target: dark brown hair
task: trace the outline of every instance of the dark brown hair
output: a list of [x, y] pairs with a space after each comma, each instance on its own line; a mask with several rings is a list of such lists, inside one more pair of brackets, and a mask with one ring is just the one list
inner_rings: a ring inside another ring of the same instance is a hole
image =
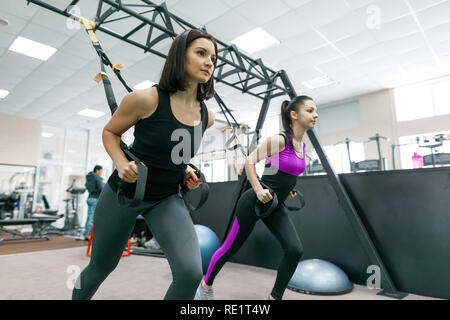
[[[185, 90], [185, 81], [186, 75], [185, 58], [187, 50], [193, 41], [200, 38], [205, 38], [210, 40], [214, 43], [216, 58], [218, 54], [217, 44], [214, 37], [201, 30], [195, 29], [187, 30], [177, 36], [174, 40], [169, 51], [162, 73], [161, 78], [159, 83], [159, 87], [171, 93]], [[198, 84], [197, 96], [197, 100], [201, 102], [204, 100], [208, 100], [214, 96], [214, 75], [212, 75], [208, 82], [203, 84]], [[214, 62], [214, 68], [216, 68], [217, 62], [217, 57]]]
[[289, 142], [292, 147], [293, 147], [293, 131], [291, 127], [292, 120], [290, 115], [291, 111], [299, 112], [298, 111], [299, 107], [306, 101], [309, 100], [314, 101], [311, 97], [307, 96], [298, 96], [291, 101], [287, 100], [282, 103], [281, 108], [281, 117], [283, 126], [289, 138]]

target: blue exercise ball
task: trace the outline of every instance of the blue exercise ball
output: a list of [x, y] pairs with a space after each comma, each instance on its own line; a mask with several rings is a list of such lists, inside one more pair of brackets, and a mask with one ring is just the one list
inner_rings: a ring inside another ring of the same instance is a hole
[[288, 289], [298, 292], [317, 295], [336, 295], [348, 293], [353, 290], [353, 285], [349, 280], [346, 274], [337, 266], [329, 262], [318, 259], [312, 259], [310, 260], [304, 260], [298, 264], [295, 272], [288, 285]]
[[212, 257], [216, 250], [220, 247], [220, 243], [218, 238], [214, 231], [207, 227], [202, 225], [195, 225], [195, 229], [197, 234], [198, 239], [201, 253], [202, 263], [203, 274], [206, 274], [210, 261]]

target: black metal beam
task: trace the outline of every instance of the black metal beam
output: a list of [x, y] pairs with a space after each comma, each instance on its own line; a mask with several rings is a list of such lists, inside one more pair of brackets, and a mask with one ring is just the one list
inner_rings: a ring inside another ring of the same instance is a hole
[[66, 8], [64, 11], [66, 12], [72, 7], [76, 5], [80, 0], [73, 0]]
[[[158, 43], [169, 37], [173, 38], [177, 35], [172, 25], [177, 24], [181, 29], [196, 28], [182, 19], [170, 13], [164, 3], [160, 5], [155, 4], [147, 0], [140, 0], [141, 4], [127, 4], [123, 1], [103, 0], [99, 0], [96, 15], [96, 31], [100, 31], [160, 57], [166, 58], [166, 55], [152, 48]], [[251, 94], [256, 97], [260, 94], [258, 88], [272, 85], [277, 94], [288, 93], [285, 87], [276, 84], [278, 73], [262, 64], [261, 60], [255, 60], [240, 52], [236, 46], [232, 45], [228, 45], [217, 39], [220, 53], [218, 59], [220, 63], [216, 71], [218, 75], [216, 79], [223, 82], [224, 84], [235, 83], [232, 87], [242, 92]], [[120, 20], [130, 18], [130, 30], [122, 34], [116, 32], [105, 27], [109, 23]], [[64, 10], [59, 9], [40, 0], [25, 0], [75, 20], [80, 17], [71, 14]], [[130, 36], [140, 29], [149, 26], [149, 31], [146, 43], [140, 43], [131, 39]], [[142, 12], [133, 11], [131, 7], [147, 8], [146, 13], [154, 11], [152, 19], [147, 18]], [[159, 30], [164, 35], [158, 36], [152, 40], [155, 30]], [[226, 79], [235, 75], [239, 78], [239, 84], [234, 80]], [[256, 79], [260, 81], [248, 86], [249, 79]], [[165, 22], [162, 24], [156, 21], [158, 16]], [[77, 3], [80, 1], [72, 1], [72, 3]], [[105, 9], [105, 5], [110, 6]], [[120, 18], [115, 17], [120, 14]]]
[[[271, 80], [260, 76], [251, 72], [251, 68], [247, 70], [245, 68], [243, 65], [243, 61], [246, 61], [250, 63], [259, 64], [249, 57], [243, 54], [234, 46], [228, 46], [220, 41], [217, 42], [227, 48], [223, 57], [219, 55], [218, 59], [224, 62], [228, 65], [232, 67], [238, 72], [245, 72], [259, 79], [267, 85], [271, 83]], [[146, 18], [129, 9], [125, 5], [114, 2], [110, 0], [99, 0], [108, 4], [113, 7], [124, 12], [137, 19], [148, 24], [173, 37], [177, 36], [173, 29], [171, 30], [166, 27], [168, 26], [162, 26], [153, 21]], [[174, 19], [182, 24], [186, 24], [186, 28], [195, 28], [194, 26], [186, 22], [173, 14], [169, 14], [170, 18]], [[236, 64], [236, 63], [225, 58], [226, 54], [231, 54], [235, 53], [238, 58], [241, 65]], [[150, 6], [157, 7], [157, 5], [149, 1], [141, 0]], [[274, 73], [276, 72], [264, 67], [262, 72], [269, 73], [269, 72]], [[279, 89], [285, 89], [280, 87], [279, 87]], [[99, 30], [103, 30], [100, 27]], [[275, 87], [278, 87], [276, 84]]]

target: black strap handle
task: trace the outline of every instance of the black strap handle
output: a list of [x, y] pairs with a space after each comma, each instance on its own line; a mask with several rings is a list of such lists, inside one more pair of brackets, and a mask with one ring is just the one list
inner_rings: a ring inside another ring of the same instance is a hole
[[[241, 151], [244, 156], [246, 156], [246, 152], [244, 148], [239, 142], [237, 136], [235, 132], [235, 129], [233, 129], [233, 133], [230, 139], [227, 140], [225, 144], [225, 148], [230, 151], [234, 151], [238, 149]], [[235, 141], [236, 139], [236, 141], [235, 145], [230, 145]]]
[[303, 209], [306, 205], [306, 202], [302, 193], [297, 189], [293, 189], [292, 192], [296, 193], [296, 197], [293, 199], [297, 198], [299, 203], [298, 205], [287, 205], [286, 202], [284, 203], [283, 204], [286, 209], [290, 211], [299, 211]]
[[[255, 211], [256, 215], [262, 219], [268, 217], [277, 207], [279, 202], [276, 193], [266, 184], [260, 181], [261, 184], [264, 188], [269, 190], [274, 199], [264, 205], [258, 198], [255, 204]], [[292, 192], [296, 193], [296, 197], [298, 200], [298, 205], [289, 205], [284, 202], [283, 205], [286, 209], [293, 212], [297, 212], [301, 210], [306, 206], [306, 202], [302, 193], [297, 189], [293, 189]]]
[[131, 203], [127, 204], [126, 198], [124, 190], [127, 182], [120, 180], [118, 186], [117, 194], [119, 205], [123, 207], [134, 207], [138, 206], [140, 202], [144, 199], [146, 188], [146, 184], [148, 173], [148, 168], [135, 156], [131, 153], [125, 143], [121, 142], [121, 148], [127, 156], [133, 160], [136, 164], [138, 168], [138, 178], [136, 184], [136, 188], [135, 192], [134, 197]]
[[272, 200], [267, 203], [263, 203], [257, 198], [254, 208], [256, 215], [262, 219], [263, 219], [267, 217], [277, 208], [278, 204], [278, 198], [276, 194], [271, 188], [261, 181], [260, 182], [261, 184], [264, 188], [269, 190], [273, 198]]
[[207, 199], [209, 195], [209, 187], [206, 181], [206, 179], [204, 175], [196, 166], [192, 164], [187, 164], [192, 168], [193, 168], [196, 175], [201, 181], [202, 182], [199, 187], [200, 189], [201, 194], [200, 195], [200, 199], [197, 205], [195, 207], [189, 199], [188, 195], [191, 190], [184, 184], [184, 180], [181, 186], [181, 194], [186, 206], [190, 212], [193, 212], [198, 210], [203, 206]]

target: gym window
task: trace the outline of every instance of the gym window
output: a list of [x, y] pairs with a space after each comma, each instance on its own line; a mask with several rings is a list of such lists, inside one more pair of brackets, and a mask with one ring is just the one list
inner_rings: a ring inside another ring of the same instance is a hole
[[415, 120], [447, 114], [450, 114], [450, 105], [448, 102], [450, 99], [450, 78], [442, 78], [435, 80], [429, 81], [409, 86], [402, 87], [394, 89], [394, 94], [397, 118], [398, 122]]
[[[345, 173], [350, 173], [351, 171], [348, 154], [347, 148], [345, 144], [333, 146], [325, 146], [323, 149], [327, 156], [332, 167], [336, 174]], [[352, 162], [358, 162], [366, 160], [365, 153], [364, 144], [360, 143], [352, 142], [350, 145], [350, 153]]]

